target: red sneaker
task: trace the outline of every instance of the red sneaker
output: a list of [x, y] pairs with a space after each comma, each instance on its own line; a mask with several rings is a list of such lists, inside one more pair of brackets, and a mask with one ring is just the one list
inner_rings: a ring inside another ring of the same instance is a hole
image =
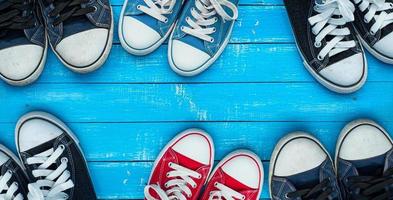
[[150, 200], [167, 200], [171, 199], [186, 200], [194, 200], [198, 199], [199, 194], [207, 179], [212, 169], [214, 162], [214, 151], [213, 142], [209, 135], [201, 130], [190, 129], [181, 133], [172, 140], [161, 152], [155, 162], [148, 184], [145, 188], [145, 199]]
[[259, 157], [253, 153], [245, 150], [240, 150], [232, 153], [225, 157], [216, 167], [213, 171], [212, 176], [210, 177], [203, 196], [202, 196], [201, 200], [219, 200], [223, 199], [228, 200], [259, 200], [263, 184], [263, 166]]

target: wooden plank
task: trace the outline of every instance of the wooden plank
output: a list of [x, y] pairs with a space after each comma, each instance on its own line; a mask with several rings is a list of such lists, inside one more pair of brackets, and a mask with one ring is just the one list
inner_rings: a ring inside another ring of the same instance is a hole
[[[285, 9], [283, 6], [239, 6], [239, 17], [234, 28], [230, 43], [271, 43], [275, 42], [286, 43], [294, 41], [289, 23]], [[113, 9], [115, 22], [114, 43], [119, 43], [117, 28], [120, 14], [121, 10], [121, 6], [113, 6]]]
[[[212, 137], [214, 141], [216, 152], [215, 156], [216, 160], [222, 159], [226, 154], [239, 148], [248, 149], [255, 152], [264, 160], [270, 160], [270, 156], [276, 143], [280, 138], [289, 133], [295, 131], [305, 131], [313, 134], [325, 144], [328, 151], [333, 154], [335, 150], [336, 140], [340, 131], [347, 122], [316, 122], [200, 122], [194, 123], [188, 122], [166, 123], [70, 123], [69, 126], [77, 135], [85, 152], [86, 158], [90, 161], [153, 161], [165, 145], [178, 133], [188, 128], [195, 127], [206, 130]], [[15, 150], [14, 143], [14, 123], [0, 123], [0, 143]], [[380, 122], [388, 132], [393, 133], [393, 122]], [[356, 117], [367, 117], [365, 116], [353, 116], [347, 120], [352, 120]]]
[[[121, 163], [105, 162], [94, 162], [89, 164], [91, 171], [93, 180], [97, 194], [100, 199], [144, 199], [143, 190], [148, 181], [152, 166], [152, 162], [139, 162], [135, 163], [125, 162]], [[268, 189], [268, 163], [264, 161], [264, 169], [265, 173], [263, 190], [261, 198], [269, 198]]]
[[[167, 59], [167, 45], [163, 46], [151, 55], [144, 57], [138, 57], [130, 55], [122, 49], [121, 45], [115, 45], [105, 65], [99, 70], [93, 73], [85, 75], [76, 74], [67, 69], [50, 51], [46, 67], [41, 77], [38, 81], [40, 83], [180, 83], [243, 82], [311, 82], [317, 84], [312, 77], [304, 67], [297, 50], [294, 44], [230, 44], [224, 52], [224, 53], [207, 71], [196, 77], [183, 77], [179, 76], [170, 69]], [[393, 73], [393, 67], [383, 63], [368, 54], [368, 59], [369, 71], [368, 82], [377, 81], [393, 81], [387, 74]]]
[[[0, 122], [15, 122], [19, 116], [28, 110], [44, 109], [60, 115], [68, 122], [158, 122], [191, 121], [328, 121], [345, 121], [355, 116], [375, 116], [379, 119], [391, 121], [391, 110], [385, 109], [393, 105], [393, 99], [388, 91], [393, 91], [393, 82], [382, 83], [373, 82], [367, 84], [357, 93], [346, 95], [339, 95], [329, 91], [317, 83], [266, 83], [218, 84], [74, 84], [70, 85], [64, 84], [37, 84], [29, 87], [17, 88], [0, 84], [0, 96], [3, 96], [0, 103]], [[13, 112], [6, 113], [11, 107]]]
[[[283, 1], [281, 0], [240, 0], [239, 3], [239, 5], [283, 5]], [[114, 6], [119, 5], [123, 5], [124, 0], [110, 0], [110, 1], [113, 7]]]

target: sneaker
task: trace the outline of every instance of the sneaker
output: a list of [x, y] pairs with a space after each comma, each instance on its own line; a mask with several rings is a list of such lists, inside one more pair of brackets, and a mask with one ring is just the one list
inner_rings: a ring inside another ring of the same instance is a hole
[[352, 0], [356, 6], [355, 17], [356, 19], [354, 23], [353, 23], [356, 30], [363, 45], [376, 57], [380, 60], [384, 62], [389, 64], [393, 64], [393, 48], [391, 44], [393, 43], [393, 2], [390, 0], [387, 1], [383, 0], [377, 0], [373, 1], [367, 0]]
[[27, 176], [24, 171], [24, 167], [21, 164], [18, 158], [9, 150], [5, 146], [0, 145], [0, 199], [7, 200], [23, 200], [27, 195], [27, 189], [28, 181]]
[[291, 199], [295, 200], [300, 199], [306, 200], [317, 199], [342, 200], [336, 177], [335, 171], [333, 167], [333, 163], [328, 153], [319, 141], [310, 135], [302, 132], [296, 132], [288, 135], [279, 141], [274, 150], [271, 160], [269, 177], [271, 198], [275, 200]]
[[369, 120], [358, 120], [350, 123], [344, 127], [338, 139], [336, 150], [336, 166], [338, 174], [338, 179], [342, 188], [341, 190], [344, 198], [349, 200], [368, 199], [392, 199], [393, 189], [393, 143], [387, 132], [380, 126], [374, 122]]
[[201, 200], [221, 199], [232, 200], [230, 199], [245, 200], [259, 200], [263, 184], [263, 166], [259, 157], [253, 153], [245, 150], [240, 150], [232, 153], [227, 156], [217, 165], [208, 181], [207, 185]]
[[168, 37], [172, 31], [179, 13], [182, 7], [184, 0], [125, 0], [120, 17], [119, 28], [119, 36], [121, 44], [129, 53], [136, 55], [146, 55], [157, 49]]
[[238, 16], [238, 10], [237, 8], [238, 0], [223, 0], [219, 1], [213, 0], [191, 0], [186, 2], [184, 9], [174, 30], [169, 40], [169, 47], [168, 51], [169, 57], [169, 62], [172, 69], [179, 74], [185, 76], [193, 76], [198, 74], [207, 69], [222, 53], [229, 41], [234, 24]]
[[167, 199], [197, 200], [200, 192], [210, 173], [214, 162], [214, 151], [213, 142], [209, 135], [200, 130], [190, 129], [181, 133], [169, 142], [165, 148], [161, 152], [155, 162], [153, 168], [148, 184], [145, 188], [144, 192], [146, 200]]
[[46, 60], [47, 44], [44, 26], [39, 19], [36, 10], [34, 0], [16, 0], [14, 1], [0, 1], [0, 61], [0, 78], [12, 85], [21, 86], [29, 84], [35, 81], [39, 76], [43, 70]]
[[109, 0], [57, 0], [38, 0], [45, 21], [51, 47], [62, 63], [75, 72], [82, 73], [87, 73], [98, 69], [106, 60], [112, 47], [113, 33], [113, 16]]
[[354, 5], [348, 0], [289, 0], [285, 0], [285, 4], [296, 40], [297, 46], [302, 57], [306, 68], [322, 85], [333, 91], [340, 93], [351, 93], [361, 88], [365, 81], [367, 76], [367, 67], [366, 58], [362, 48], [355, 35], [350, 23], [354, 20], [353, 12], [355, 9]]
[[29, 192], [28, 199], [83, 199], [94, 200], [96, 197], [92, 182], [88, 171], [87, 164], [77, 139], [68, 127], [58, 119], [50, 114], [39, 112], [33, 112], [25, 115], [18, 121], [15, 136], [18, 153], [23, 165], [26, 169], [27, 174], [31, 182], [28, 186]]

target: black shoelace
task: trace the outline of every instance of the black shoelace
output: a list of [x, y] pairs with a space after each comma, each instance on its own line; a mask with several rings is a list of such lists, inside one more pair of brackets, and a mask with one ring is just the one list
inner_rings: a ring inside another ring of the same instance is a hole
[[32, 4], [26, 0], [6, 0], [0, 3], [0, 38], [5, 36], [11, 30], [22, 30], [34, 27], [36, 21], [33, 14]]
[[333, 191], [332, 187], [330, 185], [330, 180], [328, 179], [326, 179], [321, 182], [321, 183], [317, 185], [312, 188], [308, 189], [304, 189], [293, 192], [288, 193], [287, 196], [289, 199], [293, 199], [300, 198], [303, 200], [327, 200], [330, 198]]
[[382, 176], [358, 176], [348, 177], [350, 195], [352, 199], [361, 200], [386, 200], [393, 199], [393, 191], [391, 187], [393, 187], [393, 168], [392, 168], [385, 171]]
[[46, 0], [48, 4], [52, 4], [54, 5], [54, 9], [49, 13], [50, 17], [55, 17], [55, 20], [53, 21], [53, 25], [56, 26], [63, 22], [72, 17], [82, 16], [89, 13], [93, 12], [97, 9], [96, 8], [92, 6], [88, 6], [83, 8], [82, 9], [81, 4], [90, 2], [88, 1], [90, 0]]

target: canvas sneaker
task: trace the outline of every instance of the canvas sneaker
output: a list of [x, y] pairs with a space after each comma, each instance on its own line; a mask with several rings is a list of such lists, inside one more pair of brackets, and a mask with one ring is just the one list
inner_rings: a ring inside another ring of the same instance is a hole
[[173, 29], [184, 0], [125, 0], [120, 17], [119, 28], [119, 36], [122, 46], [130, 53], [136, 55], [145, 55], [150, 53], [157, 49], [168, 37]]
[[0, 0], [0, 66], [0, 78], [10, 84], [20, 86], [29, 84], [35, 81], [41, 73], [44, 67], [46, 60], [47, 45], [45, 31], [44, 27], [39, 18], [35, 4], [33, 0]]
[[338, 139], [336, 151], [336, 164], [338, 175], [338, 179], [342, 188], [343, 197], [348, 200], [371, 199], [384, 199], [388, 200], [393, 198], [393, 144], [392, 140], [387, 132], [379, 125], [372, 121], [362, 119], [351, 122], [344, 127]]
[[168, 58], [171, 68], [180, 75], [187, 76], [191, 76], [196, 75], [207, 69], [222, 53], [229, 41], [234, 24], [238, 16], [238, 7], [237, 9], [238, 0], [192, 0], [186, 2], [183, 11], [169, 40]]
[[366, 48], [368, 50], [376, 57], [380, 60], [386, 63], [393, 64], [393, 48], [391, 44], [393, 43], [393, 0], [352, 0], [356, 7], [355, 14], [355, 22], [353, 23], [361, 41]]
[[28, 180], [27, 176], [24, 171], [24, 168], [21, 164], [18, 158], [9, 150], [5, 146], [0, 145], [0, 199], [5, 200], [24, 200], [27, 195], [27, 188]]
[[113, 16], [109, 0], [38, 0], [45, 23], [49, 38], [50, 45], [55, 53], [62, 63], [72, 70], [79, 73], [87, 73], [95, 70], [104, 64], [112, 47], [113, 33]]
[[193, 129], [184, 131], [171, 140], [161, 152], [155, 162], [153, 168], [150, 178], [144, 192], [146, 200], [166, 199], [197, 200], [200, 192], [208, 177], [212, 169], [214, 158], [214, 151], [213, 142], [209, 135], [201, 130]]
[[367, 65], [366, 58], [361, 45], [358, 41], [353, 30], [351, 23], [354, 19], [354, 5], [348, 0], [285, 0], [285, 4], [296, 40], [297, 46], [303, 59], [306, 69], [324, 86], [333, 91], [341, 93], [351, 93], [361, 88], [365, 81], [367, 76]]
[[16, 145], [19, 156], [31, 182], [28, 186], [29, 191], [28, 195], [28, 199], [40, 200], [49, 199], [63, 200], [67, 199], [78, 200], [80, 199], [93, 200], [97, 199], [87, 166], [87, 164], [77, 139], [68, 127], [57, 118], [47, 113], [39, 112], [33, 112], [25, 115], [18, 121], [16, 129]]
[[211, 176], [208, 181], [207, 185], [201, 200], [223, 199], [228, 200], [259, 200], [260, 195], [262, 190], [264, 173], [263, 175], [263, 166], [259, 157], [253, 153], [245, 150], [238, 150], [226, 156], [214, 169]]
[[306, 200], [318, 199], [341, 200], [340, 192], [336, 177], [335, 171], [333, 167], [333, 163], [328, 153], [319, 141], [307, 133], [297, 132], [288, 135], [281, 139], [276, 146], [273, 152], [270, 165], [269, 181], [270, 183], [270, 195], [273, 200], [282, 200], [286, 199], [299, 200], [299, 199]]

